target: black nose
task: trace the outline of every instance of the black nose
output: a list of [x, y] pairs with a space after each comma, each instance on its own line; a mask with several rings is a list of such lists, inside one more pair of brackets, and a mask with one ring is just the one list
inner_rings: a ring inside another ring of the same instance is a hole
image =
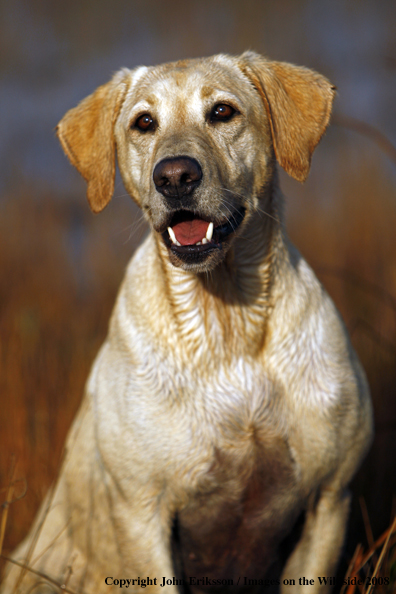
[[153, 178], [157, 191], [167, 197], [181, 199], [191, 194], [200, 183], [202, 178], [202, 170], [197, 160], [184, 156], [179, 157], [167, 158], [161, 161], [154, 167]]

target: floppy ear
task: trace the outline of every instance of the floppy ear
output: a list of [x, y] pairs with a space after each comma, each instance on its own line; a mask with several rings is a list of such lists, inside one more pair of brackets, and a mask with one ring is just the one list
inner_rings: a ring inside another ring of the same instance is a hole
[[57, 127], [57, 134], [63, 149], [71, 162], [77, 169], [87, 182], [87, 197], [92, 210], [97, 213], [101, 211], [109, 202], [114, 191], [115, 169], [115, 142], [113, 129], [127, 90], [126, 73], [122, 71], [115, 75], [110, 82], [100, 87], [92, 94], [86, 98], [76, 107], [68, 111]]
[[240, 66], [261, 95], [268, 115], [276, 158], [287, 173], [299, 181], [305, 181], [309, 172], [312, 153], [323, 135], [328, 124], [335, 94], [335, 87], [323, 76], [309, 69], [282, 62], [270, 61], [253, 52], [245, 52], [240, 59]]

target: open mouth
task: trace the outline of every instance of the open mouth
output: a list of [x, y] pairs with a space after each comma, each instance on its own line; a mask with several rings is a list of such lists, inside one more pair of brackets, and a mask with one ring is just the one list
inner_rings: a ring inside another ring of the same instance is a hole
[[245, 208], [241, 207], [229, 217], [227, 221], [216, 225], [213, 221], [205, 220], [195, 213], [190, 211], [184, 210], [177, 211], [173, 216], [167, 229], [161, 234], [166, 245], [176, 254], [183, 257], [188, 255], [208, 253], [214, 250], [221, 250], [223, 242], [233, 233], [238, 229], [245, 216]]

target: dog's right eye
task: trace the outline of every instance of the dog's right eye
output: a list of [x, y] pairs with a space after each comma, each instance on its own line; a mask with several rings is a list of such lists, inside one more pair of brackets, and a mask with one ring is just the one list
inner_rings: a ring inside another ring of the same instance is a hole
[[237, 113], [235, 109], [231, 106], [227, 104], [218, 104], [214, 106], [210, 115], [210, 120], [212, 123], [219, 122], [224, 122], [229, 121], [233, 117], [235, 113]]
[[133, 127], [137, 128], [141, 131], [144, 132], [155, 129], [155, 122], [151, 115], [147, 113], [145, 113], [138, 117]]

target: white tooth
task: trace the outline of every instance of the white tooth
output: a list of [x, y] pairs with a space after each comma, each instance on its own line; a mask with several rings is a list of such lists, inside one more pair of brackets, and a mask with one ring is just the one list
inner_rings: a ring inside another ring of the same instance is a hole
[[205, 236], [202, 240], [202, 244], [204, 244], [208, 243], [208, 241], [206, 237]]
[[200, 241], [195, 244], [196, 245], [202, 245], [202, 242]]
[[178, 244], [178, 242], [176, 238], [175, 234], [172, 228], [170, 227], [167, 228], [171, 241], [172, 240], [173, 243]]
[[214, 227], [213, 222], [210, 222], [208, 226], [207, 232], [206, 234], [206, 238], [208, 242], [210, 242], [212, 238], [213, 232]]

